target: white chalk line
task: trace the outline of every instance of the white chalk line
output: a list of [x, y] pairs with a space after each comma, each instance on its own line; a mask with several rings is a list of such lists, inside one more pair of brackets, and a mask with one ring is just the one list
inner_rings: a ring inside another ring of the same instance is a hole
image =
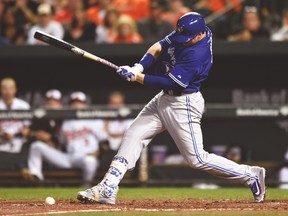
[[190, 212], [209, 211], [253, 211], [256, 209], [250, 208], [214, 208], [208, 209], [204, 208], [190, 209], [165, 209], [157, 208], [153, 209], [137, 208], [112, 208], [108, 209], [96, 209], [78, 210], [58, 211], [53, 211], [37, 213], [14, 214], [12, 215], [14, 216], [36, 215], [49, 215], [60, 214], [79, 213], [87, 213], [106, 212]]

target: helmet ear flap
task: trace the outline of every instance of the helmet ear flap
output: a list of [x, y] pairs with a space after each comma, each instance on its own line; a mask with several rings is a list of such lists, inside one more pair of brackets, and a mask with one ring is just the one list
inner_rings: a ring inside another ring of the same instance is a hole
[[181, 35], [188, 36], [191, 34], [182, 27], [177, 27], [176, 30], [177, 33]]

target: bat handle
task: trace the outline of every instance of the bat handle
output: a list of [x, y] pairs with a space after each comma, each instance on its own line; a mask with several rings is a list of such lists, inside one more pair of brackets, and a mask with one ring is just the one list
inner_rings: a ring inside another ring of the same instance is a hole
[[100, 58], [99, 62], [101, 62], [101, 63], [106, 65], [116, 70], [116, 72], [119, 68], [120, 67], [104, 59]]
[[106, 60], [92, 54], [88, 52], [85, 52], [84, 50], [83, 56], [90, 59], [101, 63], [108, 66], [113, 69], [118, 70], [119, 68], [120, 67]]

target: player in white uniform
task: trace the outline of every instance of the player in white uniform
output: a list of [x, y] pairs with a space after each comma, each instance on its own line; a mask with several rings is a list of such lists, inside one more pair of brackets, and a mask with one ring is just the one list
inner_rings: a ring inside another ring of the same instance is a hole
[[[282, 168], [281, 169], [279, 173], [279, 183], [280, 183], [279, 187], [280, 189], [284, 189], [288, 190], [288, 167], [286, 166]], [[287, 162], [288, 162], [288, 149], [287, 149], [284, 157], [284, 161]]]
[[[131, 124], [133, 120], [131, 119], [124, 119], [122, 120], [108, 120], [104, 122], [104, 129], [108, 135], [109, 146], [111, 150], [116, 151], [118, 150], [125, 132]], [[120, 92], [116, 91], [117, 92], [112, 92], [109, 97], [109, 100], [108, 105], [110, 108], [114, 108], [118, 109], [124, 106], [125, 106], [125, 99], [124, 95]]]
[[[89, 189], [78, 193], [77, 198], [84, 203], [89, 202], [94, 202], [115, 204], [118, 190], [118, 185], [123, 177], [127, 170], [134, 168], [135, 164], [138, 159], [143, 148], [149, 144], [153, 137], [166, 129], [173, 139], [183, 157], [192, 168], [200, 169], [216, 176], [240, 183], [249, 186], [256, 202], [260, 202], [264, 201], [265, 195], [265, 169], [260, 167], [253, 167], [246, 165], [240, 165], [223, 157], [204, 151], [201, 127], [200, 123], [204, 109], [204, 100], [200, 91], [201, 84], [207, 77], [213, 62], [212, 53], [212, 32], [206, 25], [203, 16], [197, 13], [190, 12], [184, 15], [177, 21], [177, 29], [160, 41], [151, 46], [138, 64], [133, 67], [123, 66], [117, 71], [122, 78], [128, 81], [135, 81], [141, 84], [163, 90], [158, 94], [146, 105], [126, 132], [117, 155], [114, 157], [109, 169], [104, 178], [99, 184]], [[154, 75], [142, 74], [143, 70], [154, 66]]]
[[[20, 153], [23, 145], [25, 142], [29, 132], [30, 121], [24, 120], [2, 120], [0, 123], [0, 151], [12, 153]], [[26, 110], [30, 109], [30, 105], [26, 102], [20, 99], [14, 97], [17, 91], [16, 84], [15, 80], [11, 78], [4, 78], [1, 82], [1, 93], [2, 97], [0, 101], [0, 110]]]
[[[108, 138], [103, 131], [103, 122], [100, 120], [65, 120], [62, 125], [61, 132], [63, 136], [63, 142], [66, 152], [60, 151], [40, 141], [38, 141], [32, 144], [30, 149], [28, 161], [28, 167], [31, 173], [36, 176], [41, 180], [45, 179], [42, 172], [42, 161], [44, 160], [58, 168], [64, 168], [68, 169], [73, 168], [78, 168], [83, 170], [83, 180], [82, 184], [87, 186], [91, 184], [98, 168], [99, 142]], [[81, 92], [73, 92], [70, 97], [71, 108], [80, 109], [86, 108], [86, 95]]]

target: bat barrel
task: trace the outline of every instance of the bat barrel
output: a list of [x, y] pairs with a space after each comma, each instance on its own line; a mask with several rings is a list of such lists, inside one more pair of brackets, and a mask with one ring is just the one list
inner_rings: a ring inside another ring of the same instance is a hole
[[112, 68], [116, 70], [119, 68], [118, 66], [108, 61], [90, 53], [83, 50], [67, 42], [57, 38], [53, 36], [40, 31], [36, 31], [34, 35], [34, 38], [46, 43], [73, 53], [77, 55], [79, 55], [101, 63]]
[[64, 50], [73, 52], [72, 49], [76, 47], [75, 46], [64, 41], [53, 36], [40, 31], [36, 31], [34, 35], [34, 39], [35, 38], [41, 41], [54, 46], [59, 48], [64, 49]]

